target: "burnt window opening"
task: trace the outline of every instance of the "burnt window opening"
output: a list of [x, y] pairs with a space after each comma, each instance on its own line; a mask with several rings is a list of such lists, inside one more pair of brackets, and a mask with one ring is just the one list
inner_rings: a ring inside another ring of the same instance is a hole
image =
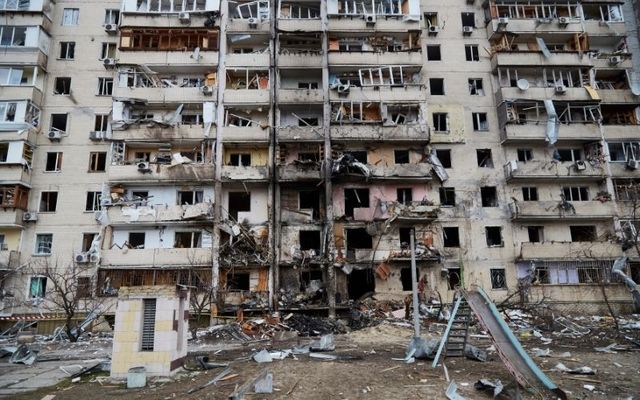
[[440, 61], [442, 60], [441, 51], [440, 45], [427, 45], [427, 60], [430, 61]]
[[356, 161], [366, 164], [368, 161], [367, 151], [350, 151], [346, 152], [346, 154], [350, 154]]
[[227, 274], [227, 289], [231, 291], [232, 290], [239, 290], [246, 291], [250, 290], [250, 273], [241, 273], [235, 272], [232, 274]]
[[495, 269], [490, 269], [490, 273], [491, 279], [492, 289], [505, 289], [507, 288], [506, 281], [506, 274], [505, 269], [501, 268], [497, 268]]
[[461, 280], [461, 272], [460, 268], [448, 268], [447, 279], [448, 286], [448, 290], [455, 290], [460, 286]]
[[490, 149], [478, 149], [476, 150], [477, 158], [477, 163], [478, 167], [485, 168], [493, 168], [494, 166], [492, 158], [492, 153]]
[[320, 218], [320, 200], [321, 194], [319, 190], [311, 190], [307, 191], [301, 191], [298, 193], [299, 207], [300, 210], [312, 210], [312, 217], [315, 221]]
[[301, 230], [299, 233], [299, 241], [300, 249], [304, 251], [305, 250], [315, 250], [316, 254], [320, 254], [322, 246], [321, 243], [321, 232], [316, 230], [310, 231], [305, 231]]
[[517, 149], [517, 158], [519, 162], [524, 162], [531, 161], [533, 158], [533, 154], [531, 149]]
[[299, 152], [297, 155], [297, 159], [300, 161], [305, 161], [310, 162], [308, 161], [316, 162], [320, 162], [320, 153], [318, 152]]
[[589, 201], [589, 193], [587, 187], [562, 187], [562, 195], [566, 201]]
[[395, 164], [408, 164], [410, 163], [410, 159], [409, 150], [394, 150], [394, 160]]
[[45, 172], [57, 172], [61, 170], [63, 156], [63, 152], [48, 152], [46, 158]]
[[497, 188], [492, 186], [490, 187], [481, 187], [480, 189], [481, 193], [482, 207], [497, 207], [498, 203]]
[[354, 217], [354, 208], [367, 208], [370, 206], [369, 199], [369, 189], [357, 188], [348, 188], [344, 190], [345, 206], [345, 216], [350, 217]]
[[81, 251], [84, 252], [88, 252], [91, 248], [91, 246], [97, 235], [97, 233], [84, 233], [82, 237], [82, 244]]
[[443, 168], [448, 168], [446, 169], [452, 168], [451, 155], [451, 150], [449, 149], [443, 149], [439, 150], [436, 150], [436, 155], [440, 161], [442, 165]]
[[636, 282], [640, 282], [640, 263], [636, 262], [630, 262], [629, 265], [630, 276], [633, 281]]
[[412, 189], [410, 188], [398, 188], [397, 191], [397, 201], [402, 204], [406, 204], [405, 205], [409, 204], [413, 201], [412, 198]]
[[305, 126], [319, 126], [319, 118], [316, 118], [306, 117], [304, 118], [300, 118], [298, 121], [298, 126], [304, 127]]
[[543, 226], [527, 226], [528, 237], [528, 241], [532, 243], [540, 243], [544, 241], [544, 230]]
[[187, 231], [185, 232], [175, 232], [174, 248], [197, 248], [201, 247], [201, 232], [197, 231]]
[[452, 207], [455, 206], [456, 202], [455, 195], [455, 188], [451, 187], [440, 187], [439, 189], [440, 201], [441, 206], [448, 206]]
[[464, 27], [468, 27], [475, 28], [475, 14], [471, 12], [462, 12], [461, 15], [462, 26]]
[[460, 246], [459, 227], [443, 227], [443, 243], [444, 247], [451, 247], [455, 248]]
[[430, 94], [433, 95], [445, 95], [444, 79], [442, 78], [430, 78], [429, 80]]
[[502, 227], [490, 226], [486, 227], [485, 226], [486, 242], [488, 247], [503, 247], [504, 243], [502, 237]]
[[347, 287], [349, 299], [357, 300], [367, 294], [375, 291], [375, 276], [372, 268], [368, 268], [364, 269], [355, 269], [347, 276]]
[[[405, 291], [411, 291], [413, 286], [412, 274], [411, 267], [405, 267], [401, 269], [400, 274], [400, 278], [402, 285], [402, 290]], [[416, 282], [420, 281], [419, 280], [419, 274], [420, 273], [416, 274]]]
[[228, 208], [227, 206], [229, 217], [237, 222], [239, 212], [251, 212], [251, 194], [246, 192], [229, 192]]
[[596, 230], [596, 226], [570, 226], [571, 242], [592, 242], [597, 240]]
[[447, 132], [449, 131], [448, 122], [448, 114], [446, 113], [433, 113], [432, 115], [434, 131], [439, 132]]
[[230, 158], [229, 165], [232, 166], [250, 166], [251, 164], [251, 154], [249, 153], [232, 153], [231, 155], [230, 153]]
[[535, 187], [522, 187], [522, 193], [524, 202], [525, 201], [538, 201], [538, 195], [537, 188]]
[[400, 248], [403, 249], [409, 249], [410, 247], [410, 241], [412, 233], [412, 228], [404, 227], [400, 227], [399, 230], [399, 234]]
[[138, 249], [144, 249], [145, 245], [145, 236], [146, 236], [144, 232], [129, 232], [128, 239], [128, 243], [131, 248]]
[[39, 210], [41, 212], [55, 212], [57, 207], [58, 192], [49, 191], [49, 192], [41, 192], [41, 198]]
[[346, 247], [347, 251], [359, 249], [372, 249], [373, 245], [373, 241], [371, 236], [367, 232], [365, 228], [353, 228], [351, 229], [345, 229]]
[[311, 269], [308, 271], [302, 271], [300, 274], [300, 291], [306, 291], [306, 289], [310, 287], [311, 281], [317, 281], [324, 282], [323, 272], [319, 269]]
[[69, 95], [70, 93], [71, 78], [69, 77], [57, 77], [54, 82], [54, 94], [59, 95]]
[[51, 125], [50, 125], [53, 130], [61, 131], [62, 132], [66, 132], [67, 128], [68, 114], [64, 113], [65, 114], [51, 114]]

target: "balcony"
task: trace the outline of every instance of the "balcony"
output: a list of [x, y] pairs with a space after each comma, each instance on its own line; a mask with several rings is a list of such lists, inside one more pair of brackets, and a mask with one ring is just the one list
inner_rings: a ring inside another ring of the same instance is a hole
[[620, 103], [636, 103], [639, 101], [639, 97], [633, 94], [630, 89], [608, 89], [604, 90], [602, 89], [598, 89], [597, 92], [601, 99], [601, 102], [606, 104], [613, 103], [611, 104]]
[[340, 66], [363, 65], [367, 66], [376, 65], [422, 65], [424, 61], [423, 54], [419, 51], [410, 51], [388, 52], [383, 53], [379, 52], [348, 52], [330, 51], [328, 55], [328, 61], [330, 66]]
[[[120, 27], [153, 28], [170, 28], [187, 29], [190, 27], [200, 27], [205, 26], [205, 22], [209, 19], [208, 13], [202, 12], [189, 12], [189, 22], [180, 21], [178, 12], [172, 13], [164, 13], [154, 12], [148, 13], [139, 12], [123, 11], [120, 15]], [[219, 19], [217, 23], [219, 26]]]
[[564, 219], [569, 220], [601, 220], [612, 219], [615, 214], [615, 207], [613, 202], [585, 201], [581, 201], [569, 202], [575, 210], [562, 210], [560, 207], [560, 201], [528, 201], [524, 202], [510, 203], [511, 219], [519, 221], [552, 220], [556, 221]]
[[369, 166], [371, 173], [370, 179], [387, 180], [394, 180], [399, 179], [403, 181], [428, 181], [432, 179], [431, 173], [432, 169], [431, 164], [423, 163], [418, 163], [416, 164], [404, 164], [384, 166], [376, 165], [367, 165]]
[[250, 26], [248, 17], [244, 19], [236, 18], [230, 19], [228, 21], [226, 31], [230, 33], [239, 32], [253, 33], [262, 32], [268, 33], [270, 31], [270, 27], [271, 21], [268, 19], [258, 19], [257, 23], [254, 27]]
[[137, 266], [149, 268], [165, 266], [178, 266], [187, 267], [197, 265], [210, 265], [212, 257], [212, 248], [167, 248], [145, 249], [122, 249], [114, 248], [101, 251], [101, 266], [123, 267], [126, 266]]
[[610, 162], [609, 167], [612, 177], [615, 178], [625, 177], [632, 178], [640, 178], [640, 170], [636, 169], [632, 169], [628, 168], [625, 162]]
[[319, 89], [278, 89], [278, 103], [289, 104], [319, 103], [323, 103], [323, 90]]
[[493, 40], [507, 32], [519, 35], [547, 35], [551, 34], [568, 36], [583, 31], [583, 26], [580, 20], [573, 19], [571, 22], [565, 25], [560, 25], [558, 19], [554, 19], [549, 23], [541, 23], [536, 19], [510, 19], [506, 26], [501, 25], [498, 19], [492, 19], [487, 25], [486, 29], [489, 40]]
[[410, 85], [394, 87], [387, 86], [371, 87], [351, 87], [347, 93], [338, 93], [337, 90], [329, 90], [330, 100], [335, 101], [344, 100], [364, 102], [407, 102], [426, 101], [426, 91], [422, 84], [410, 84]]
[[222, 133], [222, 138], [223, 142], [231, 143], [238, 142], [236, 143], [253, 142], [268, 142], [270, 137], [270, 131], [269, 127], [263, 128], [260, 126], [248, 126], [244, 127], [228, 126], [224, 126]]
[[31, 179], [30, 171], [27, 166], [22, 164], [18, 164], [0, 163], [0, 181], [4, 184], [10, 184], [17, 183], [29, 186]]
[[20, 209], [14, 208], [4, 208], [0, 210], [0, 227], [15, 227], [22, 228], [24, 223], [23, 218], [24, 211]]
[[269, 168], [266, 166], [223, 166], [222, 168], [221, 175], [223, 180], [232, 181], [245, 181], [260, 182], [269, 180]]
[[225, 61], [225, 65], [229, 68], [240, 67], [244, 68], [249, 67], [256, 67], [269, 68], [271, 61], [271, 55], [268, 51], [264, 53], [244, 54], [227, 54]]
[[[507, 142], [534, 141], [539, 140], [546, 141], [546, 122], [541, 122], [537, 124], [506, 124], [501, 133], [503, 141]], [[576, 141], [587, 142], [601, 140], [600, 130], [597, 124], [591, 123], [581, 124], [577, 122], [572, 124], [560, 124], [558, 132], [558, 141]]]
[[[41, 2], [39, 10], [34, 9], [22, 11], [8, 10], [0, 10], [0, 14], [4, 15], [5, 18], [10, 15], [8, 24], [14, 26], [38, 26], [46, 32], [51, 31], [52, 21], [49, 16], [43, 12], [42, 2]], [[36, 3], [38, 2], [32, 1], [30, 3]]]
[[135, 207], [117, 206], [112, 206], [107, 209], [107, 213], [110, 225], [128, 225], [132, 224], [141, 225], [155, 225], [159, 223], [191, 224], [200, 222], [211, 221], [213, 213], [213, 205], [209, 203], [200, 203], [192, 205], [170, 205], [143, 206]]
[[322, 172], [321, 166], [318, 162], [311, 165], [293, 163], [291, 164], [277, 166], [278, 180], [281, 182], [289, 182], [310, 180], [315, 181], [322, 179], [324, 175]]
[[541, 88], [539, 87], [531, 87], [524, 91], [516, 87], [500, 87], [495, 95], [496, 99], [496, 104], [500, 104], [506, 100], [537, 100], [541, 101], [546, 99], [550, 99], [558, 101], [566, 100], [567, 101], [590, 101], [594, 100], [589, 94], [586, 89], [581, 87], [573, 88], [568, 87], [564, 93], [560, 94], [556, 92], [554, 87]]
[[270, 101], [270, 89], [258, 89], [254, 90], [250, 89], [228, 89], [224, 91], [224, 100], [225, 104], [240, 104], [244, 105], [249, 104], [268, 104]]
[[42, 103], [43, 95], [42, 91], [34, 86], [0, 86], [0, 99], [13, 100], [29, 100], [37, 106], [40, 107]]
[[584, 26], [584, 31], [588, 32], [589, 36], [597, 36], [618, 37], [622, 38], [627, 36], [627, 30], [624, 22], [606, 22], [589, 20], [583, 22]]
[[300, 68], [304, 69], [309, 68], [317, 68], [322, 65], [322, 55], [319, 49], [318, 52], [301, 53], [294, 53], [282, 52], [278, 57], [278, 68]]
[[3, 46], [2, 51], [3, 56], [0, 60], [0, 65], [4, 64], [17, 65], [36, 65], [46, 71], [46, 68], [48, 60], [48, 56], [41, 49], [33, 47], [7, 47]]
[[328, 31], [347, 32], [405, 32], [409, 30], [413, 30], [420, 29], [420, 18], [403, 20], [403, 16], [377, 16], [375, 24], [367, 24], [363, 15], [344, 16], [330, 15], [328, 22]]
[[[174, 127], [164, 127], [157, 125], [147, 125], [139, 124], [131, 126], [125, 130], [116, 130], [112, 131], [111, 139], [115, 140], [136, 141], [147, 141], [151, 142], [158, 141], [164, 141], [201, 140], [205, 139], [204, 131], [204, 127], [200, 125], [178, 125]], [[209, 132], [209, 137], [213, 138], [216, 134], [216, 127], [212, 126]]]
[[206, 66], [212, 68], [217, 67], [219, 53], [216, 51], [199, 51], [199, 58], [194, 58], [194, 51], [145, 51], [121, 50], [118, 54], [118, 63], [132, 65], [145, 65], [153, 70], [154, 66], [160, 66], [166, 69], [168, 67], [175, 67]]
[[277, 22], [277, 30], [285, 32], [322, 32], [322, 20], [309, 18], [303, 19], [279, 18]]
[[511, 162], [505, 165], [505, 174], [507, 181], [518, 180], [572, 180], [580, 181], [591, 180], [599, 180], [605, 178], [605, 172], [602, 166], [593, 166], [590, 162], [586, 161], [581, 164], [586, 169], [582, 170], [577, 169], [576, 163], [570, 162], [542, 161], [534, 161], [517, 162], [517, 169], [513, 169]]
[[214, 181], [214, 164], [183, 164], [179, 165], [151, 164], [149, 171], [143, 172], [139, 171], [136, 164], [130, 165], [111, 165], [108, 169], [109, 181], [113, 183], [132, 183], [157, 184], [172, 183], [189, 182]]
[[213, 94], [209, 95], [204, 94], [202, 88], [196, 87], [172, 87], [164, 88], [158, 87], [136, 88], [128, 88], [115, 87], [113, 97], [128, 98], [143, 99], [150, 103], [201, 103], [205, 101], [214, 101], [217, 97], [217, 87], [213, 87]]
[[373, 141], [412, 142], [417, 141], [428, 142], [430, 139], [429, 127], [425, 124], [411, 124], [392, 126], [382, 126], [378, 124], [347, 125], [339, 125], [331, 126], [331, 134], [332, 140], [357, 141]]
[[537, 243], [525, 242], [520, 245], [520, 259], [525, 260], [576, 260], [577, 258], [600, 259], [614, 259], [623, 255], [619, 244], [607, 242], [541, 242]]
[[5, 269], [11, 269], [16, 267], [19, 265], [20, 257], [20, 252], [13, 250], [2, 250], [0, 253], [0, 270]]
[[603, 128], [604, 135], [606, 140], [619, 139], [637, 140], [640, 127], [640, 125], [604, 125]]
[[551, 57], [547, 58], [539, 51], [505, 51], [495, 53], [491, 59], [493, 71], [499, 66], [526, 67], [533, 67], [570, 66], [583, 66], [591, 64], [591, 60], [587, 55], [576, 52], [552, 52]]
[[310, 141], [324, 141], [323, 130], [322, 126], [312, 127], [286, 126], [277, 128], [277, 138], [279, 142], [287, 142]]
[[36, 143], [36, 140], [38, 133], [36, 129], [27, 129], [26, 131], [22, 131], [23, 128], [9, 131], [0, 131], [0, 140], [5, 141], [26, 141], [33, 144]]

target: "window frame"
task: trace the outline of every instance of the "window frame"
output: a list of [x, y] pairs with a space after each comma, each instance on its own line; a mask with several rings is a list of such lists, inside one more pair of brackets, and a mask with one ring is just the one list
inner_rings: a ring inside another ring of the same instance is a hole
[[[37, 233], [35, 240], [34, 256], [48, 256], [52, 255], [53, 239], [53, 233]], [[41, 252], [40, 250], [41, 248], [46, 249], [48, 246], [48, 252]], [[44, 239], [48, 237], [49, 241], [48, 242], [41, 242], [41, 239]]]

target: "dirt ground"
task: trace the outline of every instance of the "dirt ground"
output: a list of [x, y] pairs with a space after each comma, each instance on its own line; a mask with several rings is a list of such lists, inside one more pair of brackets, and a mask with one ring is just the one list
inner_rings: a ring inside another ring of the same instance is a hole
[[[150, 378], [145, 389], [127, 391], [122, 383], [112, 383], [106, 375], [85, 376], [80, 383], [72, 384], [67, 380], [55, 386], [13, 397], [15, 399], [40, 399], [49, 394], [55, 395], [55, 400], [87, 399], [96, 400], [119, 398], [153, 400], [188, 399], [228, 399], [235, 388], [254, 377], [265, 368], [272, 372], [274, 377], [274, 394], [247, 394], [246, 399], [291, 399], [310, 400], [351, 399], [383, 400], [392, 399], [444, 399], [448, 383], [442, 368], [432, 369], [430, 361], [422, 360], [409, 364], [391, 358], [404, 358], [405, 348], [412, 334], [412, 328], [385, 321], [380, 325], [336, 336], [336, 354], [352, 356], [356, 359], [341, 361], [322, 361], [302, 355], [259, 365], [249, 357], [263, 347], [270, 350], [287, 349], [309, 343], [310, 338], [297, 338], [281, 342], [269, 340], [244, 343], [211, 339], [200, 339], [190, 344], [190, 350], [202, 354], [209, 354], [211, 362], [228, 362], [237, 377], [191, 394], [186, 392], [211, 380], [221, 369], [205, 371], [183, 371], [171, 378]], [[606, 329], [593, 329], [590, 334], [578, 339], [556, 335], [552, 332], [543, 332], [552, 342], [546, 346], [541, 338], [524, 331], [517, 332], [525, 348], [532, 354], [534, 348], [551, 349], [550, 357], [532, 357], [542, 370], [573, 399], [638, 399], [640, 394], [640, 348], [623, 338], [630, 333], [619, 333]], [[489, 351], [490, 361], [482, 362], [459, 358], [445, 359], [449, 377], [458, 384], [458, 393], [468, 399], [491, 399], [490, 395], [474, 390], [474, 383], [481, 378], [500, 379], [505, 385], [513, 381], [497, 354]], [[587, 366], [596, 370], [595, 375], [572, 375], [551, 370], [559, 361], [569, 368]], [[606, 346], [612, 343], [628, 346], [626, 350], [612, 354], [594, 351], [594, 346]], [[479, 332], [471, 337], [471, 343], [485, 349], [491, 347], [491, 341]], [[425, 328], [424, 337], [438, 337], [444, 324], [434, 324]], [[522, 393], [524, 399], [539, 399], [539, 395]], [[584, 385], [594, 385], [593, 391], [586, 389]]]

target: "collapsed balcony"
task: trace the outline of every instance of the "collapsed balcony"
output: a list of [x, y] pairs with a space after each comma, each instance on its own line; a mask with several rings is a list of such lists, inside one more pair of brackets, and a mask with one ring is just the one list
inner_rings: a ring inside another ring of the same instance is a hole
[[311, 1], [294, 1], [284, 0], [279, 2], [277, 26], [278, 30], [291, 32], [302, 31], [312, 32], [322, 30], [320, 5], [320, 1], [315, 0]]
[[221, 267], [242, 267], [266, 265], [270, 263], [272, 256], [269, 247], [269, 231], [267, 226], [251, 226], [244, 222], [237, 223], [232, 220], [228, 220], [219, 226], [221, 231], [220, 258]]
[[269, 290], [268, 286], [269, 278], [269, 269], [264, 267], [233, 268], [220, 268], [220, 292], [222, 303], [217, 311], [222, 314], [226, 313], [236, 315], [238, 309], [242, 309], [245, 311], [263, 311], [269, 307]]
[[544, 241], [542, 242], [524, 242], [520, 244], [520, 252], [519, 259], [524, 260], [574, 260], [582, 258], [609, 259], [614, 259], [623, 255], [620, 247], [608, 241], [579, 242], [553, 241]]
[[277, 165], [278, 181], [283, 182], [292, 182], [310, 180], [320, 180], [324, 175], [322, 166], [324, 165], [324, 149], [323, 144], [313, 145], [283, 145], [281, 144], [278, 149], [278, 161]]
[[278, 34], [278, 66], [281, 68], [316, 68], [322, 64], [322, 36], [318, 33], [281, 33]]
[[629, 103], [638, 102], [637, 97], [640, 93], [640, 84], [632, 85], [629, 70], [610, 69], [606, 70], [596, 69], [594, 73], [594, 86], [602, 102], [607, 104], [618, 103]]
[[280, 219], [282, 226], [304, 224], [316, 224], [325, 218], [325, 203], [324, 192], [318, 188], [316, 184], [307, 182], [296, 182], [295, 185], [282, 186], [280, 200]]
[[324, 245], [328, 240], [323, 239], [324, 234], [320, 226], [307, 225], [303, 226], [286, 226], [282, 228], [281, 239], [280, 260], [283, 265], [291, 266], [294, 265], [299, 268], [303, 268], [312, 265], [316, 265], [328, 262], [328, 260], [325, 256]]
[[236, 106], [232, 107], [225, 107], [225, 115], [224, 113], [225, 123], [223, 133], [223, 141], [226, 143], [240, 142], [238, 143], [249, 142], [266, 142], [269, 140], [270, 126], [270, 109], [260, 106]]
[[113, 297], [118, 295], [118, 292], [121, 287], [141, 286], [178, 285], [182, 285], [200, 290], [206, 290], [210, 287], [211, 279], [211, 267], [193, 268], [188, 265], [183, 268], [111, 268], [99, 267], [98, 272], [96, 291], [97, 297]]
[[[125, 205], [133, 203], [120, 197], [115, 197], [112, 189], [111, 201], [114, 206], [106, 210], [110, 225], [125, 225], [133, 223], [137, 225], [146, 225], [144, 224], [156, 225], [159, 223], [190, 224], [211, 222], [213, 218], [213, 207], [212, 203], [206, 203], [202, 202], [191, 205], [161, 205], [157, 204], [151, 205]], [[114, 207], [118, 205], [122, 207]]]
[[415, 32], [386, 34], [375, 34], [368, 36], [362, 36], [348, 33], [329, 37], [329, 66], [345, 65], [349, 66], [361, 64], [366, 65], [381, 65], [385, 64], [398, 65], [422, 65], [423, 62], [419, 31]]
[[270, 101], [270, 70], [244, 68], [226, 69], [226, 89], [224, 94], [225, 102], [239, 104], [268, 104]]
[[332, 68], [329, 79], [330, 97], [334, 101], [340, 99], [365, 102], [370, 101], [395, 102], [418, 101], [427, 99], [421, 79], [419, 66], [381, 66], [377, 67], [362, 68], [355, 70], [344, 68]]
[[321, 143], [324, 139], [323, 130], [323, 106], [318, 104], [283, 105], [278, 108], [279, 120], [279, 126], [277, 130], [278, 141], [281, 143], [286, 142], [312, 141]]

